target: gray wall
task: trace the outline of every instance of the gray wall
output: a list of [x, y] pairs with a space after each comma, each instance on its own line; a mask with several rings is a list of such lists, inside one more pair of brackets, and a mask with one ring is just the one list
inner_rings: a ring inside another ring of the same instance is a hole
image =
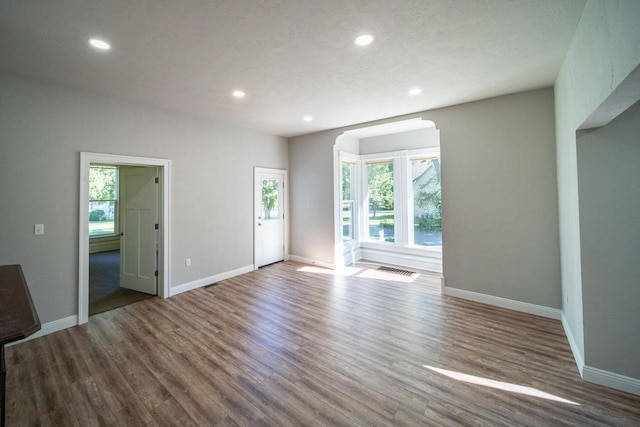
[[[0, 201], [0, 264], [22, 263], [42, 323], [77, 315], [78, 267], [79, 156], [80, 151], [171, 159], [172, 164], [171, 209], [171, 285], [174, 286], [253, 264], [253, 166], [287, 168], [287, 141], [281, 138], [133, 104], [101, 96], [0, 74]], [[33, 236], [33, 227], [37, 222], [45, 225], [44, 236]], [[192, 258], [192, 267], [185, 267], [184, 258]]]
[[638, 328], [640, 324], [640, 166], [640, 101], [608, 125], [584, 134], [578, 138], [577, 142], [583, 301], [585, 322], [585, 364], [640, 379]]
[[291, 254], [331, 263], [333, 259], [333, 204], [332, 147], [336, 139], [344, 130], [417, 117], [433, 120], [440, 131], [441, 141], [443, 209], [443, 265], [447, 286], [554, 308], [560, 308], [560, 282], [553, 104], [553, 90], [542, 89], [356, 126], [292, 138], [289, 142], [292, 220], [291, 229]]
[[[633, 0], [620, 1], [590, 0], [586, 5], [564, 62], [555, 84], [555, 100], [557, 155], [562, 277], [563, 311], [565, 327], [579, 366], [585, 363], [585, 345], [584, 324], [603, 321], [599, 316], [583, 317], [583, 300], [580, 233], [579, 226], [580, 221], [577, 164], [576, 131], [614, 90], [640, 63], [640, 28], [638, 21], [640, 14], [640, 2]], [[628, 339], [619, 335], [620, 340]]]

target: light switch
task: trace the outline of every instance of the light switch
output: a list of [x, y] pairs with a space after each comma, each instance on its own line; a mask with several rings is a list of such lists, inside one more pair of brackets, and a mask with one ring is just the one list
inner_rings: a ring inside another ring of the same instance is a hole
[[34, 230], [34, 234], [37, 235], [43, 235], [44, 233], [44, 225], [42, 224], [35, 224]]

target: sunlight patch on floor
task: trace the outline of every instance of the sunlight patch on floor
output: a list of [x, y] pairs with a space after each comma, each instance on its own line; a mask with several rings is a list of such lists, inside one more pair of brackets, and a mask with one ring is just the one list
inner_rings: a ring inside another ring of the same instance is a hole
[[354, 276], [361, 278], [382, 280], [406, 283], [413, 283], [420, 275], [415, 273], [411, 276], [406, 276], [378, 270], [376, 269], [365, 269], [353, 267], [346, 267], [334, 270], [333, 269], [311, 266], [306, 266], [298, 269], [299, 272], [311, 273], [343, 277]]
[[473, 384], [511, 392], [550, 400], [579, 406], [579, 403], [574, 402], [539, 390], [531, 387], [523, 386], [511, 383], [498, 381], [466, 374], [454, 371], [423, 365], [423, 367], [446, 376], [453, 379]]
[[330, 269], [326, 268], [309, 266], [305, 266], [298, 269], [299, 272], [312, 273], [337, 276], [351, 276], [357, 273], [362, 270], [359, 268], [349, 267], [345, 267], [341, 269], [337, 270]]

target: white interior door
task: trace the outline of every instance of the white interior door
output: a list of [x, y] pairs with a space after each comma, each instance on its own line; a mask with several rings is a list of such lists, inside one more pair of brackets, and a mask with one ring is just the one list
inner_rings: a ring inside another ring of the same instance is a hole
[[255, 173], [255, 205], [255, 259], [255, 268], [276, 262], [284, 260], [285, 256], [285, 203], [284, 190], [286, 171], [279, 170], [256, 168]]
[[151, 294], [157, 294], [157, 241], [158, 231], [155, 226], [158, 222], [158, 185], [156, 181], [157, 173], [157, 167], [120, 167], [120, 259], [120, 287]]

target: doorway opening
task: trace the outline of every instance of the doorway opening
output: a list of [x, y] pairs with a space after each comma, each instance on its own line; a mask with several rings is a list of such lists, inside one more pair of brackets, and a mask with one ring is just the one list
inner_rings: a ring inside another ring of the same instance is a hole
[[[118, 292], [129, 295], [124, 302], [131, 301], [132, 291], [155, 295], [165, 298], [169, 296], [169, 252], [170, 160], [90, 153], [81, 153], [79, 228], [79, 297], [78, 324], [87, 323], [89, 314], [91, 282], [97, 274], [111, 275], [104, 280], [114, 282], [117, 275], [118, 287], [131, 292]], [[98, 194], [95, 188], [91, 189], [91, 168], [102, 167], [102, 175], [115, 175], [113, 170], [117, 170], [118, 186], [112, 181], [111, 186], [113, 190]], [[110, 293], [109, 289], [114, 290], [113, 283], [96, 283], [96, 287], [104, 285], [103, 293]], [[123, 295], [112, 295], [113, 300], [123, 299]]]
[[[157, 251], [158, 231], [155, 227], [159, 219], [158, 186], [158, 168], [154, 166], [125, 166], [98, 164], [90, 164], [89, 178], [89, 316], [149, 298], [157, 294]], [[121, 257], [126, 254], [125, 260]]]

